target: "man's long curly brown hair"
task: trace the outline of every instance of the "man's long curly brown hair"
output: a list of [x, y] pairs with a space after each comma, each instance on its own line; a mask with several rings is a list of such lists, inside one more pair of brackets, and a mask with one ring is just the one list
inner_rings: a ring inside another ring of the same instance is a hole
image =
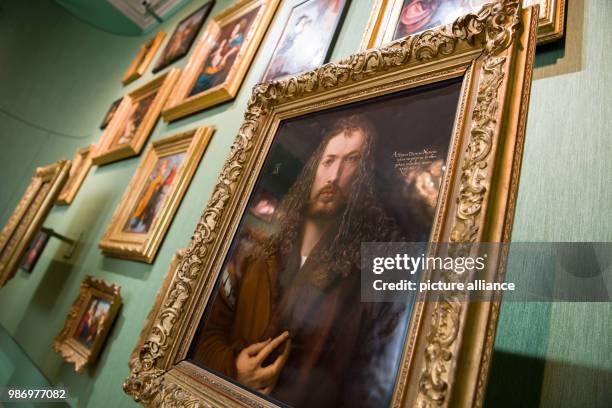
[[272, 237], [264, 249], [268, 256], [279, 255], [284, 258], [290, 254], [300, 239], [302, 220], [310, 199], [310, 195], [318, 165], [329, 141], [340, 134], [347, 136], [356, 131], [364, 132], [365, 144], [359, 166], [352, 182], [346, 205], [339, 217], [337, 231], [330, 245], [319, 256], [327, 270], [345, 278], [355, 268], [360, 268], [360, 251], [362, 242], [386, 241], [391, 240], [396, 229], [395, 223], [387, 217], [384, 210], [375, 198], [374, 179], [374, 153], [376, 134], [371, 123], [356, 114], [339, 120], [334, 124], [306, 164], [281, 203], [277, 212], [277, 218], [280, 228], [279, 232]]

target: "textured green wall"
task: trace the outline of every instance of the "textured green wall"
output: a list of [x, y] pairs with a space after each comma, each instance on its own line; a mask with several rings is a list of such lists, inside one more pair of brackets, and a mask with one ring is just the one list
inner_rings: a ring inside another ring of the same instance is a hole
[[[170, 125], [159, 122], [151, 137], [155, 139], [203, 124], [216, 125], [216, 132], [153, 265], [102, 257], [97, 244], [138, 163], [139, 157], [92, 169], [71, 207], [55, 207], [45, 225], [72, 237], [84, 233], [78, 253], [68, 261], [61, 259], [65, 248], [52, 239], [31, 276], [20, 271], [0, 292], [0, 321], [52, 382], [70, 387], [80, 406], [135, 406], [121, 390], [122, 379], [127, 375], [127, 361], [173, 253], [187, 244], [239, 127], [251, 88], [262, 74], [288, 12], [290, 3], [283, 2], [235, 101], [208, 110]], [[564, 47], [552, 45], [538, 52], [514, 232], [515, 241], [612, 241], [612, 145], [608, 126], [612, 123], [611, 72], [603, 64], [611, 62], [611, 51], [603, 41], [612, 37], [612, 6], [608, 0], [569, 0], [568, 36]], [[145, 37], [116, 36], [89, 26], [51, 1], [4, 0], [0, 8], [0, 196], [0, 224], [4, 224], [22, 194], [36, 166], [71, 157], [77, 148], [99, 140], [99, 121], [113, 100], [153, 78], [150, 73], [123, 89], [119, 80]], [[610, 397], [612, 311], [608, 304], [503, 304], [488, 400], [491, 407], [521, 398], [524, 405], [541, 401], [544, 406], [602, 406]], [[67, 311], [85, 274], [92, 274], [120, 284], [125, 304], [97, 364], [79, 376], [51, 350], [52, 339], [61, 328]], [[370, 0], [353, 0], [332, 59], [343, 57], [356, 51], [370, 11]], [[170, 34], [176, 23], [204, 2], [194, 0], [160, 27]], [[218, 0], [213, 15], [232, 2]], [[186, 58], [176, 65], [185, 66]]]

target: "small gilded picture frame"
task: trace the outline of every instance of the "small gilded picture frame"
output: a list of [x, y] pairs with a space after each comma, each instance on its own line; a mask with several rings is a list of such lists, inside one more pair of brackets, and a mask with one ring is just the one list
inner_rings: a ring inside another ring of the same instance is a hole
[[146, 71], [161, 45], [167, 33], [161, 31], [141, 45], [141, 47], [129, 66], [122, 79], [122, 84], [126, 85], [141, 77]]
[[53, 346], [54, 351], [62, 355], [65, 361], [74, 364], [76, 373], [81, 373], [86, 366], [95, 362], [104, 345], [113, 323], [122, 304], [119, 285], [107, 282], [102, 279], [87, 275], [81, 283], [78, 297], [71, 306], [62, 330], [55, 339]]
[[197, 45], [184, 71], [169, 97], [162, 113], [164, 120], [169, 122], [233, 99], [236, 95], [277, 8], [280, 0], [240, 0], [211, 19], [206, 28], [201, 40]]
[[42, 167], [38, 167], [23, 195], [4, 227], [0, 232], [0, 288], [4, 286], [15, 274], [26, 251], [37, 234], [58, 197], [68, 178], [71, 162], [67, 160], [61, 160], [55, 163]]
[[122, 99], [116, 112], [101, 137], [94, 154], [92, 161], [94, 165], [103, 165], [140, 154], [146, 141], [155, 127], [162, 108], [171, 90], [179, 76], [179, 69], [171, 69], [171, 70], [129, 93]]
[[152, 263], [174, 216], [197, 168], [214, 130], [212, 126], [204, 126], [199, 128], [154, 141], [149, 146], [136, 172], [124, 194], [99, 245], [104, 255]]
[[71, 204], [89, 172], [92, 164], [92, 155], [95, 149], [95, 145], [93, 144], [77, 150], [73, 159], [68, 179], [58, 198], [57, 203], [59, 205], [67, 205]]
[[[475, 244], [510, 241], [525, 133], [538, 18], [538, 7], [522, 8], [520, 0], [498, 0], [443, 27], [399, 39], [378, 49], [370, 49], [299, 74], [255, 86], [242, 124], [213, 191], [170, 282], [162, 285], [161, 308], [155, 302], [140, 351], [133, 354], [123, 389], [142, 405], [238, 407], [481, 407], [492, 354], [500, 302], [461, 302], [458, 290], [438, 296], [431, 302], [406, 291], [396, 299], [367, 297], [367, 276], [381, 280], [369, 263], [363, 264], [363, 244], [397, 242], [426, 244], [428, 255], [442, 254], [437, 243]], [[504, 281], [503, 255], [489, 256], [486, 278], [495, 283]], [[467, 277], [448, 270], [441, 278], [455, 283]], [[426, 268], [417, 279], [427, 283], [435, 278]]]

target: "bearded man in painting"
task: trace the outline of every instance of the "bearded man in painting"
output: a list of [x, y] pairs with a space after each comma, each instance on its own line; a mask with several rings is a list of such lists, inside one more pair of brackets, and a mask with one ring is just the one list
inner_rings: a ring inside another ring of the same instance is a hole
[[[192, 348], [192, 359], [253, 389], [294, 407], [384, 406], [390, 399], [402, 331], [399, 322], [405, 308], [394, 303], [360, 303], [360, 251], [362, 242], [397, 240], [395, 226], [376, 199], [374, 187], [374, 159], [375, 131], [369, 123], [357, 116], [351, 116], [337, 121], [312, 155], [278, 209], [278, 232], [266, 241], [252, 248], [247, 256], [234, 253], [231, 258], [241, 257], [240, 262], [230, 263], [209, 314]], [[232, 285], [230, 276], [239, 277]]]

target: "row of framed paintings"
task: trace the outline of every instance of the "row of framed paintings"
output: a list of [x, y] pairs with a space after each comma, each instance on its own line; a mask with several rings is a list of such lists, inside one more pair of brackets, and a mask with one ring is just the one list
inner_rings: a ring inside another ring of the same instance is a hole
[[[151, 263], [154, 259], [158, 249], [185, 193], [214, 132], [213, 126], [201, 127], [157, 140], [149, 145], [113, 216], [100, 244], [103, 254]], [[45, 167], [38, 168], [19, 204], [0, 235], [0, 288], [13, 276], [18, 267], [31, 271], [49, 237], [39, 231], [46, 216], [54, 204], [67, 204], [71, 203], [91, 167], [93, 147], [89, 146], [78, 150], [72, 162], [64, 160]]]
[[[233, 99], [236, 95], [277, 8], [279, 0], [240, 0], [211, 19], [183, 71], [174, 68], [112, 103], [101, 126], [105, 131], [93, 157], [94, 164], [101, 165], [139, 154], [160, 115], [166, 121], [173, 121]], [[329, 59], [330, 53], [349, 5], [349, 0], [301, 0], [294, 3], [261, 81], [276, 80], [314, 68]], [[422, 0], [376, 0], [361, 45], [361, 49], [374, 47], [405, 36], [446, 24], [461, 15], [480, 8], [487, 0], [426, 1]], [[157, 72], [187, 54], [213, 4], [208, 2], [178, 24], [153, 71]], [[565, 1], [561, 0], [528, 0], [540, 4], [539, 41], [545, 42], [560, 38], [563, 34]], [[164, 33], [159, 33], [143, 45], [124, 77], [124, 81], [133, 78], [146, 67], [161, 44]]]

